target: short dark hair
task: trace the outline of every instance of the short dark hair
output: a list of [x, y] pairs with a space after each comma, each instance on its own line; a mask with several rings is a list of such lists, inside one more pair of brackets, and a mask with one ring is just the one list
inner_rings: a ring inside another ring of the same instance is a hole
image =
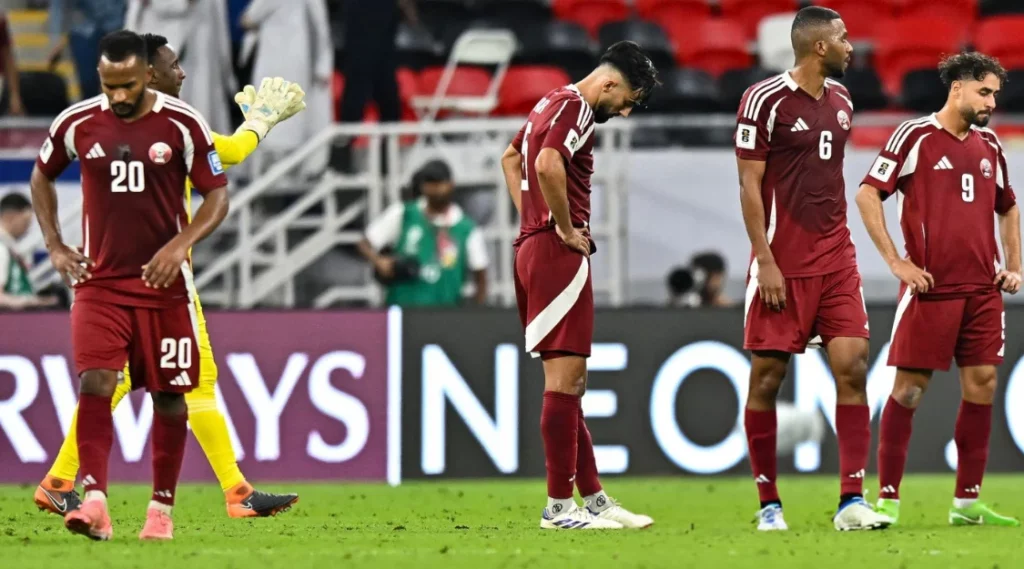
[[989, 74], [995, 74], [1003, 84], [1007, 81], [1007, 72], [996, 58], [977, 52], [964, 52], [944, 57], [940, 62], [938, 66], [940, 78], [946, 87], [950, 88], [954, 81], [972, 80], [982, 81]]
[[20, 193], [15, 192], [7, 195], [0, 199], [0, 214], [10, 212], [22, 212], [31, 209], [31, 203], [27, 197]]
[[643, 105], [655, 87], [659, 85], [658, 72], [651, 60], [643, 51], [638, 43], [630, 41], [620, 41], [610, 45], [600, 58], [600, 64], [614, 67], [625, 77], [633, 90], [640, 90], [636, 102], [637, 106]]
[[147, 58], [149, 62], [153, 62], [157, 56], [159, 48], [169, 45], [168, 39], [162, 35], [147, 33], [142, 36], [145, 44]]
[[705, 252], [695, 255], [691, 262], [691, 265], [704, 271], [709, 274], [721, 273], [725, 271], [726, 267], [725, 259], [720, 254], [713, 252]]
[[122, 62], [134, 56], [148, 63], [146, 43], [142, 36], [129, 30], [120, 30], [106, 34], [100, 41], [99, 46], [100, 55], [112, 62]]
[[791, 42], [794, 49], [799, 51], [803, 48], [799, 44], [799, 36], [809, 32], [813, 29], [828, 24], [834, 20], [841, 19], [841, 15], [836, 11], [825, 7], [817, 6], [807, 6], [798, 11], [793, 21], [791, 32]]

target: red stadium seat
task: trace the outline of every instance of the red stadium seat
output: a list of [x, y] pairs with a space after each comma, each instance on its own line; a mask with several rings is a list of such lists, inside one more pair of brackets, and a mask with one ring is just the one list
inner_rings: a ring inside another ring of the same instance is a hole
[[1018, 16], [995, 17], [981, 20], [978, 24], [975, 35], [974, 44], [979, 51], [998, 58], [1003, 66], [1008, 69], [1024, 69], [1024, 15]]
[[815, 0], [814, 5], [827, 7], [838, 11], [842, 17], [849, 33], [851, 40], [869, 40], [874, 38], [875, 28], [880, 21], [886, 21], [896, 16], [897, 0]]
[[543, 96], [555, 88], [572, 83], [570, 78], [561, 68], [546, 66], [514, 66], [509, 69], [499, 89], [499, 105], [494, 114], [509, 116], [526, 116]]
[[[396, 73], [396, 77], [401, 105], [401, 121], [417, 121], [417, 116], [410, 104], [411, 98], [417, 95], [419, 87], [416, 72], [406, 68], [399, 68]], [[345, 84], [345, 78], [340, 72], [335, 71], [332, 78], [333, 121], [339, 121], [340, 103], [344, 94]], [[375, 123], [381, 119], [376, 102], [371, 101], [366, 105], [362, 122]], [[399, 139], [402, 145], [412, 144], [415, 140], [415, 136], [404, 136]], [[364, 147], [367, 142], [366, 137], [362, 137], [355, 142], [356, 147]]]
[[697, 20], [712, 17], [711, 6], [708, 0], [636, 0], [634, 6], [640, 18], [650, 21], [661, 23], [677, 20]]
[[592, 37], [596, 39], [599, 28], [603, 25], [610, 22], [628, 19], [630, 15], [630, 9], [624, 0], [555, 0], [553, 6], [554, 13], [558, 19], [570, 21], [577, 23], [584, 27]]
[[719, 0], [723, 16], [740, 22], [748, 35], [756, 34], [758, 24], [763, 17], [779, 13], [795, 12], [800, 8], [798, 0]]
[[[482, 96], [486, 94], [491, 82], [491, 74], [482, 68], [469, 66], [461, 66], [456, 68], [446, 92], [444, 96]], [[433, 96], [436, 91], [442, 77], [445, 67], [428, 67], [420, 72], [418, 82], [418, 91], [421, 96]], [[436, 118], [446, 118], [452, 114], [445, 111], [440, 111]]]
[[748, 48], [748, 38], [742, 25], [731, 20], [714, 18], [705, 20], [664, 22], [665, 29], [676, 46], [676, 61], [681, 65], [701, 69], [715, 76], [731, 69], [747, 68], [753, 64], [753, 58]]
[[977, 0], [904, 0], [900, 13], [900, 17], [940, 17], [962, 22], [973, 22], [977, 17]]
[[917, 69], [936, 69], [941, 55], [958, 52], [965, 42], [970, 22], [959, 22], [941, 18], [920, 18], [900, 18], [880, 23], [876, 29], [875, 67], [887, 92], [892, 96], [899, 93], [903, 76], [909, 71]]

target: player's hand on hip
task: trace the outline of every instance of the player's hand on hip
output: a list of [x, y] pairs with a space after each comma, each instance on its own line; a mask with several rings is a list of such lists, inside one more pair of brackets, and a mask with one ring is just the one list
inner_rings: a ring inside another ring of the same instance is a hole
[[762, 265], [758, 274], [758, 287], [762, 299], [768, 307], [775, 311], [780, 312], [786, 307], [786, 297], [785, 280], [778, 265], [773, 262]]
[[373, 264], [376, 271], [383, 277], [390, 280], [394, 275], [395, 258], [388, 256], [377, 257]]
[[1002, 291], [1012, 294], [1016, 294], [1020, 290], [1021, 286], [1022, 278], [1020, 273], [1008, 271], [1009, 270], [1001, 270], [997, 275], [995, 279], [994, 284], [998, 285]]
[[906, 259], [899, 259], [891, 267], [892, 273], [910, 288], [912, 294], [917, 294], [926, 293], [935, 286], [934, 279], [931, 274], [920, 268], [910, 261]]
[[564, 233], [556, 224], [556, 231], [558, 235], [568, 247], [588, 257], [590, 253], [590, 243], [588, 238], [580, 229], [574, 228], [568, 233]]
[[142, 267], [143, 271], [142, 278], [148, 288], [167, 288], [175, 281], [187, 256], [187, 249], [172, 241], [160, 249], [147, 264]]
[[87, 269], [95, 264], [94, 261], [85, 256], [78, 250], [61, 242], [50, 251], [50, 258], [52, 266], [58, 271], [67, 285], [72, 286], [77, 283], [81, 283], [86, 281], [91, 278], [91, 274]]

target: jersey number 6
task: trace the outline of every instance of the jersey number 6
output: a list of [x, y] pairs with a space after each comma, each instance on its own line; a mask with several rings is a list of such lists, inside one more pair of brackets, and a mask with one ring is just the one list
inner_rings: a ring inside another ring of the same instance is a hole
[[110, 174], [112, 179], [111, 186], [111, 191], [115, 193], [130, 192], [136, 193], [141, 192], [145, 189], [145, 180], [142, 162], [137, 160], [127, 161], [119, 160], [115, 160], [110, 163]]
[[832, 132], [826, 130], [821, 132], [819, 144], [819, 155], [822, 160], [829, 160], [832, 156], [832, 144], [831, 144], [833, 137]]

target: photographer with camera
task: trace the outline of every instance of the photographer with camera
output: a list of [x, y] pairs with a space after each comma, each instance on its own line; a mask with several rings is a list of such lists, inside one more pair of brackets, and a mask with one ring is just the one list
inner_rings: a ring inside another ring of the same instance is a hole
[[[413, 200], [390, 205], [378, 219], [371, 221], [359, 246], [360, 253], [373, 265], [376, 279], [386, 288], [386, 301], [388, 305], [429, 307], [454, 306], [461, 304], [468, 274], [473, 274], [476, 304], [484, 304], [487, 296], [486, 270], [489, 262], [483, 234], [457, 203], [453, 203], [454, 185], [448, 165], [439, 159], [426, 163], [413, 177], [411, 185]], [[391, 253], [382, 253], [390, 247]]]

